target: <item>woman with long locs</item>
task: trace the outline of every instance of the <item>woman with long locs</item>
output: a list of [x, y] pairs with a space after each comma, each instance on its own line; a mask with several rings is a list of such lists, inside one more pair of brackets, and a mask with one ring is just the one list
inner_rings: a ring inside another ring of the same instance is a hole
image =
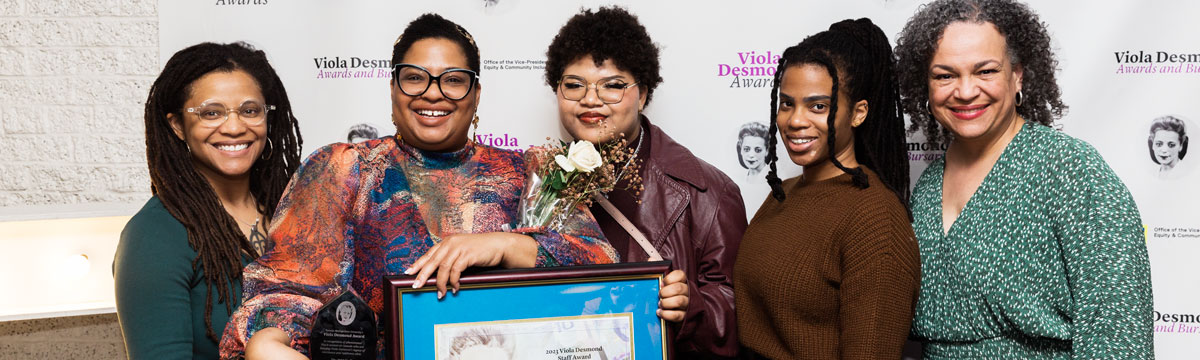
[[[767, 178], [772, 190], [748, 225], [735, 265], [734, 282], [739, 335], [747, 358], [794, 359], [898, 359], [907, 336], [920, 277], [919, 258], [907, 208], [909, 175], [904, 125], [900, 110], [891, 47], [884, 33], [868, 19], [843, 20], [787, 49], [781, 57], [771, 95], [771, 118], [767, 153], [770, 169]], [[782, 182], [777, 175], [775, 144], [782, 142], [791, 161], [803, 168], [803, 174]]]
[[265, 251], [268, 225], [289, 180], [299, 165], [300, 134], [285, 89], [263, 52], [240, 43], [226, 44], [203, 43], [180, 50], [169, 59], [151, 88], [145, 107], [145, 132], [152, 197], [124, 228], [114, 261], [117, 310], [130, 359], [217, 358], [217, 342], [229, 318], [241, 302], [242, 268]]
[[913, 226], [919, 242], [922, 262], [922, 282], [911, 334], [924, 343], [926, 359], [1003, 358], [1040, 359], [1153, 359], [1153, 318], [1150, 268], [1140, 215], [1127, 188], [1092, 146], [1050, 127], [1066, 111], [1055, 76], [1057, 62], [1051, 49], [1050, 32], [1028, 6], [1012, 0], [940, 0], [924, 5], [905, 25], [896, 45], [904, 107], [916, 129], [923, 129], [927, 138], [935, 142], [950, 141], [945, 156], [931, 163], [913, 188]]

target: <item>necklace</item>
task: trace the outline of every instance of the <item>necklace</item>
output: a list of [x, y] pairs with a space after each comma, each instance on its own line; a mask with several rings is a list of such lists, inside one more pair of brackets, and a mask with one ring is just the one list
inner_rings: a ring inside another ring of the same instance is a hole
[[264, 233], [259, 230], [260, 226], [259, 225], [263, 219], [263, 214], [256, 213], [256, 215], [253, 222], [244, 221], [236, 216], [234, 214], [227, 206], [226, 208], [227, 213], [241, 226], [245, 226], [250, 228], [247, 240], [251, 247], [254, 248], [258, 255], [262, 255], [266, 251], [267, 245], [267, 239]]
[[263, 233], [259, 231], [259, 224], [262, 219], [262, 215], [260, 215], [253, 221], [255, 222], [249, 224], [235, 217], [234, 218], [239, 224], [250, 226], [250, 232], [247, 240], [251, 247], [254, 248], [259, 256], [263, 255], [267, 249], [267, 238]]
[[236, 216], [227, 205], [225, 208], [227, 212], [235, 221], [244, 226], [249, 226], [253, 230], [257, 229], [260, 221], [263, 215], [256, 212], [256, 216], [254, 219], [253, 223], [247, 222], [248, 221], [243, 221]]
[[629, 159], [627, 159], [626, 163], [622, 166], [621, 171], [617, 177], [619, 180], [623, 175], [627, 167], [638, 154], [642, 145], [643, 136], [645, 132], [644, 128], [639, 130], [639, 135], [637, 141], [637, 145], [633, 154]]
[[260, 215], [254, 219], [253, 223], [245, 222], [238, 218], [231, 215], [231, 217], [233, 217], [239, 224], [250, 227], [251, 229], [256, 230], [261, 219], [261, 215]]

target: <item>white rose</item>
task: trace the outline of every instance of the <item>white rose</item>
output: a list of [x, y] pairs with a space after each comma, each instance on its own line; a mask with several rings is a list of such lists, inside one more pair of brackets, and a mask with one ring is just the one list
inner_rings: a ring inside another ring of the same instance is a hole
[[561, 155], [555, 155], [554, 160], [561, 168], [567, 172], [573, 172], [576, 170], [574, 165], [572, 165], [570, 161], [564, 156], [560, 154]]
[[583, 172], [590, 172], [603, 164], [603, 161], [600, 154], [591, 142], [585, 140], [580, 140], [570, 145], [567, 157], [574, 167]]

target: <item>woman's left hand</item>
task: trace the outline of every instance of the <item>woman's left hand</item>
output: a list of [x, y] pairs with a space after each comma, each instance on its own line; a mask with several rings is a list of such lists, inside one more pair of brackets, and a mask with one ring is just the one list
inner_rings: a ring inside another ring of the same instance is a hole
[[687, 282], [686, 274], [680, 270], [674, 270], [667, 274], [663, 279], [660, 289], [660, 294], [659, 308], [656, 314], [661, 318], [668, 321], [677, 323], [683, 321], [689, 302], [689, 289]]
[[455, 234], [447, 236], [418, 259], [403, 273], [416, 276], [414, 288], [422, 286], [436, 272], [436, 284], [439, 299], [444, 298], [448, 284], [456, 294], [459, 288], [459, 279], [462, 272], [471, 267], [488, 267], [500, 265], [506, 268], [522, 268], [533, 267], [536, 260], [538, 244], [533, 238], [520, 234], [501, 232], [476, 234]]

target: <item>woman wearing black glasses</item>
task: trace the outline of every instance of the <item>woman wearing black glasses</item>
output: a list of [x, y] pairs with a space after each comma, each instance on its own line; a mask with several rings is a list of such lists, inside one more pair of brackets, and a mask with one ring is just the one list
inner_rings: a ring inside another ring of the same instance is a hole
[[468, 267], [518, 268], [614, 262], [618, 259], [593, 219], [582, 209], [557, 232], [535, 227], [505, 231], [517, 223], [518, 198], [525, 183], [524, 161], [518, 153], [468, 141], [469, 128], [475, 121], [481, 92], [479, 51], [470, 34], [462, 27], [439, 16], [426, 13], [410, 23], [393, 47], [392, 116], [397, 135], [353, 144], [333, 144], [318, 151], [303, 164], [280, 204], [270, 235], [274, 247], [245, 269], [244, 304], [231, 320], [221, 344], [222, 358], [234, 358], [244, 353], [247, 358], [303, 358], [312, 317], [319, 307], [345, 290], [355, 290], [379, 317], [384, 307], [380, 279], [385, 275], [416, 274], [418, 284], [436, 275], [439, 298], [449, 289], [457, 291], [459, 274]]

